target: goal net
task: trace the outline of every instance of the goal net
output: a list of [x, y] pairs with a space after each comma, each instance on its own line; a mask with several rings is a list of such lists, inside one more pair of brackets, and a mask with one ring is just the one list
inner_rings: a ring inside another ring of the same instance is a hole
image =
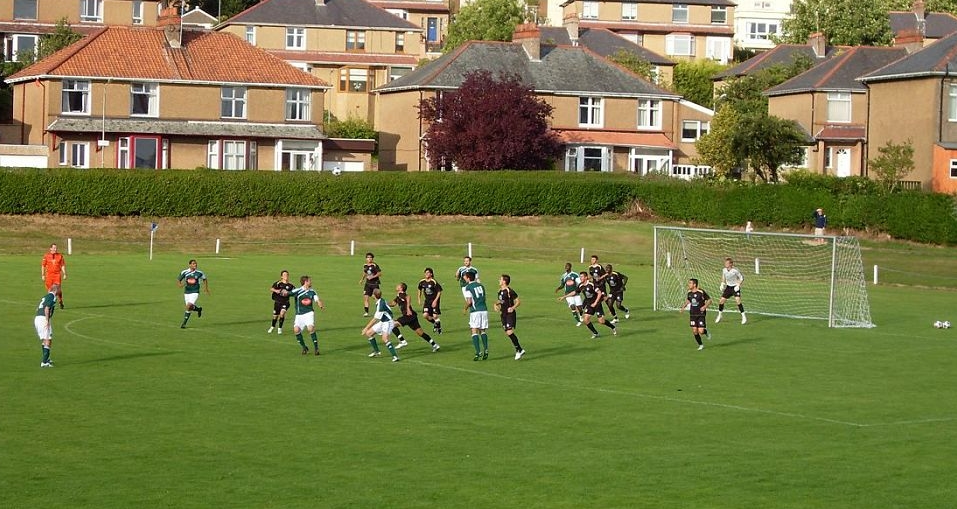
[[[686, 301], [688, 279], [697, 277], [700, 286], [714, 299], [710, 309], [717, 310], [717, 302], [721, 295], [720, 283], [724, 259], [730, 256], [744, 277], [742, 285], [742, 302], [747, 313], [794, 318], [827, 320], [830, 327], [874, 327], [871, 319], [859, 243], [855, 237], [744, 232], [655, 226], [654, 242], [654, 310], [678, 310]], [[738, 312], [732, 298], [725, 306], [725, 312]]]

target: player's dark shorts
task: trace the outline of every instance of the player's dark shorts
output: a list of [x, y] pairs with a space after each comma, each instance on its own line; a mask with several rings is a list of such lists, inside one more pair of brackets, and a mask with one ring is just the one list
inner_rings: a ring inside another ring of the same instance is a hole
[[706, 321], [706, 315], [702, 314], [698, 315], [691, 316], [690, 321], [690, 327], [695, 328], [707, 328]]
[[740, 297], [741, 295], [740, 286], [731, 286], [729, 285], [724, 288], [722, 295], [722, 298], [727, 299], [734, 297]]
[[285, 302], [277, 300], [278, 301], [274, 301], [274, 306], [273, 315], [279, 315], [282, 310], [288, 310], [290, 305], [288, 299]]
[[412, 316], [403, 315], [397, 318], [396, 321], [399, 325], [408, 327], [414, 330], [420, 329], [421, 327], [420, 323], [419, 323], [417, 314], [413, 314]]
[[437, 316], [441, 315], [440, 305], [433, 306], [423, 306], [423, 314], [430, 316]]
[[591, 306], [584, 305], [583, 314], [592, 316], [603, 317], [604, 313], [602, 304], [597, 304], [599, 305], [593, 307]]
[[364, 286], [363, 294], [366, 296], [372, 296], [374, 290], [381, 287], [377, 279], [376, 281], [372, 282], [367, 281]]
[[517, 315], [516, 311], [511, 313], [501, 313], [501, 320], [504, 331], [505, 330], [515, 329], [517, 320]]
[[623, 301], [623, 296], [624, 292], [623, 290], [619, 292], [611, 292], [608, 296], [609, 301], [612, 302], [622, 303]]

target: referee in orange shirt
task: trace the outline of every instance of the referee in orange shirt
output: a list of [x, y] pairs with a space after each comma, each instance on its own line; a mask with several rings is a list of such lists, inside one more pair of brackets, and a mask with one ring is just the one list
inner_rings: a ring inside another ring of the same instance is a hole
[[58, 286], [56, 296], [60, 309], [64, 308], [62, 293], [62, 282], [67, 276], [65, 259], [62, 254], [58, 252], [58, 247], [54, 242], [50, 247], [48, 252], [44, 256], [41, 263], [41, 278], [44, 282], [49, 292], [54, 284]]

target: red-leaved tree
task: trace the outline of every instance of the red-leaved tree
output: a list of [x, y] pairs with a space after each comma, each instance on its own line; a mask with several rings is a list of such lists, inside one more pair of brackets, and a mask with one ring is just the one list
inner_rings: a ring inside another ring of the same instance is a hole
[[550, 170], [561, 153], [561, 144], [555, 133], [550, 130], [548, 121], [554, 108], [534, 95], [531, 89], [522, 83], [517, 75], [501, 75], [496, 79], [489, 71], [479, 70], [468, 74], [458, 90], [444, 92], [439, 96], [422, 100], [419, 105], [420, 117], [430, 125], [425, 135], [428, 157], [432, 167], [447, 167], [453, 164], [464, 170]]

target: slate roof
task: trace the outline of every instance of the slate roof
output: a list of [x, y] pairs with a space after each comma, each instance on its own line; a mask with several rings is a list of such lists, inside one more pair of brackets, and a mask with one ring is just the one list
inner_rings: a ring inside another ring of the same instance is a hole
[[675, 94], [658, 87], [591, 52], [581, 47], [551, 46], [541, 46], [541, 60], [532, 61], [520, 43], [471, 41], [402, 77], [379, 88], [375, 92], [386, 93], [414, 89], [457, 89], [467, 73], [480, 69], [489, 71], [493, 74], [517, 74], [522, 81], [539, 93], [566, 94], [596, 94], [627, 97], [650, 96], [680, 98]]
[[957, 76], [957, 31], [939, 40], [928, 46], [901, 59], [861, 76], [860, 81], [865, 83], [906, 78], [934, 76]]
[[447, 14], [451, 11], [447, 2], [440, 2], [429, 0], [370, 0], [373, 4], [386, 9], [403, 9], [412, 12], [420, 12], [443, 13]]
[[[957, 17], [948, 13], [927, 13], [925, 17], [924, 37], [928, 39], [939, 39], [957, 31]], [[896, 38], [902, 32], [908, 32], [918, 30], [917, 18], [914, 12], [908, 11], [891, 11], [889, 14], [889, 20], [892, 32]]]
[[760, 53], [741, 63], [716, 74], [712, 79], [717, 80], [732, 77], [747, 76], [776, 65], [789, 65], [802, 55], [807, 57], [816, 63], [824, 60], [847, 48], [845, 47], [828, 46], [823, 58], [816, 57], [813, 48], [806, 44], [780, 44], [770, 50]]
[[183, 29], [181, 48], [170, 48], [162, 28], [113, 26], [103, 28], [42, 60], [25, 68], [6, 79], [7, 83], [52, 77], [110, 78], [161, 82], [165, 81], [274, 86], [293, 86], [309, 88], [329, 88], [328, 84], [319, 78], [301, 70], [229, 33]]
[[844, 124], [840, 125], [834, 124], [828, 124], [821, 128], [814, 137], [819, 140], [842, 141], [859, 141], [866, 140], [866, 126], [857, 124]]
[[[579, 44], [600, 56], [607, 57], [622, 49], [637, 54], [639, 58], [643, 59], [654, 65], [665, 66], [671, 66], [676, 65], [674, 61], [638, 45], [607, 29], [592, 29], [586, 28], [579, 31]], [[566, 27], [549, 27], [541, 26], [540, 30], [542, 43], [549, 44], [571, 46], [572, 42]]]
[[866, 88], [857, 78], [882, 67], [907, 55], [906, 49], [899, 47], [875, 47], [861, 46], [852, 48], [839, 54], [795, 77], [766, 91], [765, 95], [772, 96], [786, 95], [814, 91], [839, 91], [866, 92]]
[[153, 119], [145, 120], [84, 117], [58, 117], [46, 129], [52, 132], [93, 132], [128, 133], [210, 137], [212, 136], [279, 139], [304, 139], [317, 140], [326, 138], [318, 126], [310, 124], [274, 124], [214, 121], [209, 122]]
[[237, 24], [244, 25], [268, 25], [310, 27], [367, 28], [393, 29], [407, 31], [422, 31], [421, 27], [395, 16], [384, 9], [364, 0], [325, 0], [325, 5], [318, 5], [316, 0], [263, 0], [225, 21], [223, 25]]

